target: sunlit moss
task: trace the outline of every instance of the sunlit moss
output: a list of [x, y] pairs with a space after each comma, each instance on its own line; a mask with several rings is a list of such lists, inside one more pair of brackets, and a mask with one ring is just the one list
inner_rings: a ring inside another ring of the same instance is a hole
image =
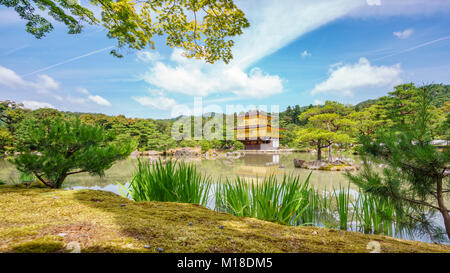
[[450, 247], [396, 239], [384, 236], [368, 235], [355, 232], [347, 232], [314, 227], [291, 227], [249, 218], [241, 218], [207, 209], [198, 205], [166, 202], [135, 202], [109, 192], [89, 190], [59, 190], [18, 187], [0, 187], [0, 252], [67, 252], [66, 247], [69, 242], [78, 242], [82, 252], [157, 252], [157, 248], [162, 248], [166, 252], [368, 252], [366, 246], [372, 240], [380, 243], [382, 252], [450, 252]]
[[64, 252], [65, 244], [59, 240], [55, 240], [52, 236], [42, 237], [37, 239], [13, 245], [10, 250], [11, 252], [22, 253], [45, 253]]

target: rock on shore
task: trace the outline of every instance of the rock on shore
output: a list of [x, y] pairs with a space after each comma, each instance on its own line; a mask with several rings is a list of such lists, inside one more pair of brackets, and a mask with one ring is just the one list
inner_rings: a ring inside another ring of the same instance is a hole
[[321, 160], [306, 161], [295, 158], [294, 160], [294, 164], [295, 168], [301, 168], [313, 170], [317, 170], [338, 171], [352, 171], [359, 170], [359, 166], [358, 165], [354, 165], [350, 162], [348, 162], [340, 160], [336, 160], [332, 162], [325, 161]]

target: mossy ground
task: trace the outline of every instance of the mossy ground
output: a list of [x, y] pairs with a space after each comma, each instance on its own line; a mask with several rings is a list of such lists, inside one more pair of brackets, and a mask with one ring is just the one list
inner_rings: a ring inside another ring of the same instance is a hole
[[[249, 218], [239, 218], [228, 214], [215, 212], [196, 205], [189, 204], [154, 202], [135, 202], [109, 192], [89, 190], [59, 190], [39, 188], [26, 188], [19, 186], [0, 186], [0, 252], [65, 252], [69, 242], [77, 241], [80, 245], [82, 252], [157, 252], [157, 248], [162, 248], [166, 252], [369, 252], [366, 248], [369, 242], [376, 241], [381, 245], [381, 252], [450, 252], [450, 247], [403, 240], [383, 236], [367, 235], [355, 232], [349, 232], [313, 227], [291, 227]], [[66, 236], [57, 236], [64, 232]]]

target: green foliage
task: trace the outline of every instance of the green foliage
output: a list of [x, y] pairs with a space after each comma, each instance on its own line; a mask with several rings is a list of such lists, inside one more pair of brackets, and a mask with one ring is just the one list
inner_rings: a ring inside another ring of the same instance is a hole
[[[300, 143], [293, 132], [297, 132], [302, 129], [311, 128], [323, 128], [319, 121], [321, 118], [315, 118], [317, 123], [309, 122], [309, 118], [315, 115], [319, 115], [324, 113], [331, 114], [337, 114], [343, 118], [349, 119], [348, 125], [344, 132], [352, 138], [357, 138], [360, 134], [369, 136], [374, 134], [375, 129], [388, 126], [394, 127], [400, 124], [408, 124], [413, 122], [415, 110], [418, 90], [412, 83], [397, 86], [386, 96], [376, 99], [371, 99], [360, 103], [353, 107], [342, 105], [336, 102], [328, 102], [324, 105], [314, 106], [311, 105], [302, 107], [298, 106], [292, 107], [288, 106], [286, 110], [280, 113], [280, 127], [289, 129], [283, 133], [284, 138], [280, 140], [280, 145], [292, 147], [309, 145], [317, 146], [306, 139], [302, 139]], [[431, 130], [434, 139], [447, 139], [449, 134], [448, 131], [449, 125], [445, 121], [450, 120], [450, 116], [447, 104], [450, 100], [450, 85], [434, 84], [423, 86], [431, 91], [431, 104], [437, 108], [431, 110], [433, 116], [431, 119]], [[297, 114], [297, 119], [292, 115]], [[352, 139], [353, 144], [357, 139]]]
[[214, 148], [213, 142], [212, 144], [211, 142], [206, 140], [202, 140], [200, 143], [201, 148], [202, 152], [205, 152], [213, 148]]
[[393, 235], [393, 231], [398, 232], [402, 230], [404, 226], [409, 220], [405, 218], [405, 214], [402, 207], [398, 207], [395, 203], [390, 200], [381, 198], [370, 194], [365, 194], [360, 191], [357, 198], [353, 204], [355, 220], [358, 229], [366, 233], [371, 233], [380, 234], [380, 233]]
[[23, 109], [23, 104], [19, 104], [13, 101], [5, 100], [7, 101], [0, 101], [0, 128], [6, 128], [10, 133], [12, 135], [14, 134], [18, 125], [23, 119], [24, 118], [26, 113], [27, 113], [27, 109]]
[[94, 115], [92, 114], [84, 114], [79, 117], [84, 123], [92, 125], [98, 125], [105, 129], [106, 131], [115, 135], [116, 141], [124, 141], [132, 139], [137, 143], [138, 150], [143, 151], [149, 150], [164, 151], [176, 147], [177, 143], [169, 134], [170, 123], [166, 121], [157, 121], [149, 119], [130, 119], [121, 115], [117, 116], [108, 116], [101, 114]]
[[440, 107], [444, 106], [444, 104], [449, 102], [450, 100], [450, 85], [436, 84], [431, 84], [423, 87], [426, 88], [432, 93], [430, 94], [432, 99], [431, 104], [435, 106], [436, 107]]
[[280, 126], [284, 128], [288, 126], [289, 124], [302, 125], [306, 125], [306, 124], [305, 120], [300, 120], [298, 116], [307, 110], [313, 108], [313, 105], [300, 107], [299, 105], [295, 105], [294, 107], [288, 106], [287, 109], [279, 114], [280, 122]]
[[130, 125], [128, 132], [130, 136], [138, 141], [138, 146], [140, 150], [152, 150], [165, 151], [176, 146], [176, 141], [166, 134], [164, 134], [157, 130], [157, 126], [153, 121], [144, 119], [139, 119]]
[[198, 144], [196, 140], [181, 140], [180, 142], [180, 146], [183, 147], [189, 147], [194, 148], [192, 147], [197, 147]]
[[12, 147], [13, 143], [13, 137], [11, 133], [5, 128], [0, 128], [0, 156], [1, 156]]
[[321, 149], [327, 147], [328, 147], [329, 151], [328, 161], [333, 161], [332, 156], [332, 149], [334, 144], [346, 144], [351, 142], [352, 140], [350, 136], [351, 126], [355, 124], [347, 116], [352, 110], [351, 108], [339, 103], [330, 101], [326, 101], [325, 105], [323, 106], [312, 108], [302, 113], [299, 117], [300, 120], [307, 120], [311, 127], [297, 131], [297, 142], [306, 143], [317, 148], [317, 160], [321, 160]]
[[[70, 34], [80, 33], [86, 24], [101, 24], [108, 31], [107, 37], [117, 40], [117, 48], [120, 49], [126, 46], [130, 48], [140, 50], [149, 46], [155, 49], [154, 36], [165, 36], [167, 45], [171, 47], [181, 47], [187, 51], [186, 57], [202, 58], [211, 64], [220, 59], [227, 63], [232, 59], [231, 48], [235, 42], [228, 38], [239, 35], [250, 25], [243, 12], [230, 0], [212, 0], [208, 1], [188, 0], [183, 1], [169, 0], [149, 0], [145, 1], [123, 0], [118, 1], [108, 0], [91, 0], [90, 4], [101, 8], [101, 19], [96, 18], [91, 10], [83, 7], [75, 0], [37, 0], [29, 1], [7, 0], [0, 0], [0, 4], [14, 9], [22, 19], [27, 21], [26, 30], [37, 38], [41, 38], [54, 29], [51, 20], [53, 19], [66, 25]], [[112, 49], [111, 54], [117, 57], [123, 57], [116, 49]], [[48, 11], [48, 16], [42, 15]]]
[[234, 141], [233, 140], [232, 145], [235, 151], [236, 150], [243, 150], [245, 147], [243, 143], [239, 141]]
[[33, 181], [37, 178], [36, 177], [35, 175], [31, 173], [27, 173], [21, 172], [19, 176], [19, 181], [22, 182], [26, 182]]
[[350, 196], [350, 192], [349, 187], [346, 189], [341, 186], [340, 187], [338, 191], [334, 190], [333, 193], [336, 203], [337, 211], [339, 215], [339, 225], [340, 229], [347, 230], [348, 218], [349, 212]]
[[359, 103], [355, 105], [355, 111], [362, 111], [366, 108], [372, 107], [371, 106], [376, 104], [379, 101], [376, 99], [370, 99]]
[[413, 83], [408, 83], [410, 84], [405, 84], [396, 86], [393, 91], [388, 93], [389, 95], [379, 99], [379, 107], [380, 109], [379, 118], [387, 123], [392, 125], [392, 127], [401, 126], [411, 122], [414, 115], [417, 104], [416, 99], [417, 101], [418, 90]]
[[6, 0], [0, 0], [0, 4], [14, 9], [22, 19], [27, 20], [26, 31], [39, 39], [46, 35], [49, 32], [53, 30], [53, 26], [51, 22], [42, 15], [42, 11], [48, 11], [50, 16], [55, 20], [64, 24], [69, 28], [68, 33], [73, 34], [80, 33], [83, 27], [83, 23], [93, 24], [98, 22], [94, 15], [90, 10], [83, 7], [76, 1], [65, 0], [55, 1], [38, 0], [28, 1]]
[[46, 185], [53, 188], [60, 188], [66, 177], [73, 174], [87, 172], [93, 175], [103, 175], [105, 170], [109, 168], [115, 161], [126, 158], [131, 152], [133, 148], [129, 143], [112, 143], [113, 138], [101, 128], [97, 126], [91, 126], [84, 124], [79, 120], [69, 121], [58, 118], [35, 123], [24, 123], [22, 129], [26, 133], [20, 140], [20, 144], [16, 149], [21, 153], [11, 160], [17, 169], [25, 173], [32, 173], [42, 182]]
[[290, 176], [285, 175], [280, 183], [275, 176], [266, 177], [261, 181], [253, 181], [248, 182], [243, 180], [238, 176], [234, 182], [228, 180], [224, 183], [218, 184], [216, 190], [216, 209], [230, 213], [239, 216], [250, 217], [292, 225], [297, 224], [301, 224], [301, 216], [308, 206], [308, 201], [306, 193], [308, 191], [309, 177], [302, 183], [298, 177]]
[[211, 184], [210, 178], [202, 175], [193, 164], [187, 164], [183, 162], [179, 162], [170, 160], [164, 162], [160, 160], [152, 164], [148, 161], [143, 161], [139, 160], [137, 169], [130, 184], [128, 189], [121, 185], [119, 185], [123, 195], [129, 196], [136, 201], [158, 201], [171, 202], [194, 203], [206, 206], [208, 201]]
[[[363, 135], [359, 140], [362, 144], [361, 151], [365, 163], [361, 172], [355, 175], [347, 173], [348, 179], [366, 192], [385, 199], [394, 201], [400, 204], [406, 204], [413, 207], [417, 213], [411, 216], [420, 220], [420, 215], [416, 214], [424, 207], [441, 212], [446, 226], [448, 236], [450, 239], [450, 225], [449, 210], [445, 207], [444, 196], [450, 194], [450, 182], [448, 177], [450, 157], [450, 149], [446, 148], [440, 150], [429, 142], [432, 140], [431, 121], [434, 107], [431, 103], [431, 91], [424, 87], [418, 89], [415, 98], [414, 108], [404, 105], [403, 109], [410, 109], [411, 118], [396, 120], [394, 127], [383, 128], [377, 132], [375, 139]], [[383, 163], [387, 166], [381, 173], [377, 172], [368, 161], [376, 163]], [[394, 104], [390, 107], [398, 107], [398, 104]], [[386, 109], [395, 113], [397, 110]], [[412, 121], [407, 123], [407, 119]]]
[[353, 123], [352, 130], [353, 128], [353, 136], [357, 136], [362, 135], [371, 136], [375, 131], [383, 122], [375, 118], [376, 113], [378, 109], [374, 104], [372, 106], [365, 108], [360, 111], [354, 111], [349, 114], [348, 117]]

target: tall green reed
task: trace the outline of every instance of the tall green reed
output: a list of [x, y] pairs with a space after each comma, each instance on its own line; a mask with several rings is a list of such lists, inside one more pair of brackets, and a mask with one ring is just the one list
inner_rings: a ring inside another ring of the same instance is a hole
[[218, 184], [216, 191], [216, 209], [220, 211], [224, 211], [238, 216], [253, 217], [260, 219], [292, 225], [302, 224], [302, 216], [310, 204], [307, 196], [310, 174], [305, 181], [301, 182], [299, 177], [284, 175], [280, 183], [274, 175], [268, 177], [263, 178], [262, 181], [252, 180], [248, 182], [238, 177], [233, 181], [228, 180], [222, 184]]
[[335, 199], [337, 213], [339, 217], [339, 228], [343, 230], [347, 230], [348, 226], [349, 206], [351, 201], [350, 200], [350, 187], [345, 188], [341, 186], [340, 186], [338, 191], [334, 190], [333, 191], [333, 195]]
[[160, 159], [152, 164], [148, 161], [139, 160], [138, 165], [128, 188], [119, 184], [119, 190], [121, 195], [130, 197], [136, 201], [166, 201], [171, 202], [194, 203], [206, 206], [209, 198], [209, 192], [212, 184], [210, 178], [201, 174], [193, 164], [169, 160], [164, 162]]

